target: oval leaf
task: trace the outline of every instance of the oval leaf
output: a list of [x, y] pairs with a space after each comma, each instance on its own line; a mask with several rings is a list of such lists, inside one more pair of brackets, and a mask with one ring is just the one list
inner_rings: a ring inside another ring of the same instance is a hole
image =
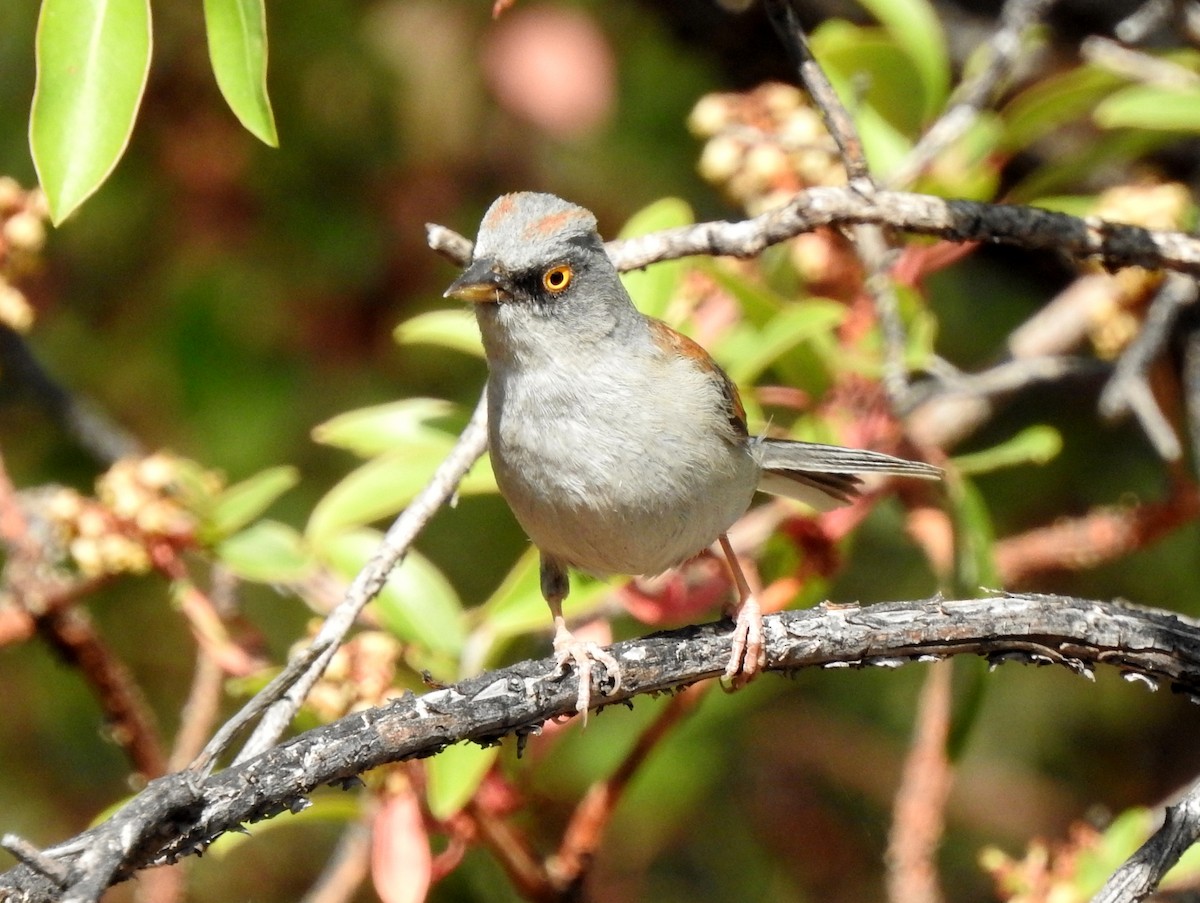
[[30, 121], [30, 145], [40, 183], [47, 196], [52, 221], [58, 225], [99, 187], [113, 170], [127, 146], [146, 82], [151, 54], [151, 14], [148, 0], [43, 0], [36, 35], [36, 83]]
[[[659, 263], [645, 269], [625, 273], [620, 277], [636, 306], [646, 314], [657, 317], [663, 316], [681, 281], [687, 265], [679, 259]], [[669, 197], [654, 202], [634, 214], [626, 223], [620, 233], [619, 238], [629, 238], [680, 226], [693, 225], [695, 218], [690, 206], [681, 199]]]
[[462, 310], [457, 308], [431, 311], [416, 316], [399, 324], [393, 331], [393, 338], [399, 344], [433, 344], [462, 352], [477, 357], [483, 357], [483, 350], [477, 325], [472, 317]]
[[1062, 447], [1062, 437], [1058, 430], [1048, 425], [1033, 425], [1007, 440], [991, 448], [954, 457], [954, 465], [961, 474], [976, 475], [1008, 467], [1030, 464], [1045, 464], [1058, 455]]
[[1094, 107], [1093, 118], [1103, 128], [1127, 128], [1187, 132], [1200, 132], [1200, 91], [1194, 90], [1185, 91], [1152, 85], [1136, 85], [1117, 91]]
[[[459, 408], [445, 400], [430, 398], [411, 398], [355, 410], [338, 415], [314, 428], [312, 432], [313, 439], [320, 443], [348, 450], [363, 457], [368, 457], [393, 450], [406, 443], [443, 439], [448, 435], [445, 430], [431, 426], [431, 421], [448, 421], [460, 412]], [[466, 417], [460, 417], [454, 427], [461, 430]]]
[[204, 0], [204, 11], [210, 59], [218, 85], [228, 105], [245, 128], [270, 147], [278, 147], [276, 126], [267, 91], [267, 44], [265, 6], [262, 0]]
[[296, 468], [284, 465], [264, 470], [247, 479], [227, 488], [214, 500], [209, 527], [217, 536], [226, 536], [241, 528], [259, 516], [281, 495], [296, 485], [300, 478]]
[[859, 0], [878, 19], [893, 39], [910, 57], [919, 74], [925, 94], [927, 116], [931, 116], [940, 108], [948, 93], [951, 75], [950, 61], [944, 33], [936, 9], [926, 0]]
[[[328, 492], [315, 506], [306, 528], [307, 535], [314, 543], [342, 529], [367, 524], [397, 513], [428, 483], [434, 471], [454, 446], [454, 438], [446, 436], [426, 443], [406, 445], [402, 450], [375, 458], [350, 473]], [[475, 465], [459, 485], [457, 491], [461, 495], [498, 492], [491, 466], [484, 460]]]
[[272, 521], [261, 521], [253, 526], [226, 539], [216, 547], [217, 559], [238, 576], [249, 581], [265, 583], [289, 583], [304, 579], [312, 572], [313, 564], [304, 541], [298, 532], [284, 524]]

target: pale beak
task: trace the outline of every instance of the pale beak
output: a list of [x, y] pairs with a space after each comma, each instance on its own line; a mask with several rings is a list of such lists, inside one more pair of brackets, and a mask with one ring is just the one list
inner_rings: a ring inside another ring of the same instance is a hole
[[452, 297], [459, 300], [477, 304], [484, 303], [498, 303], [510, 300], [512, 296], [510, 284], [507, 278], [499, 273], [492, 261], [485, 258], [473, 260], [459, 277], [444, 291], [444, 297]]

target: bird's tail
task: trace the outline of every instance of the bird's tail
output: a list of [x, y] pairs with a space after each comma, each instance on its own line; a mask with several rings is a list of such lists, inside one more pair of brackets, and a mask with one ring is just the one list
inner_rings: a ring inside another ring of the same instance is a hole
[[849, 503], [858, 492], [862, 482], [857, 475], [875, 473], [925, 479], [940, 479], [943, 474], [941, 469], [925, 463], [907, 460], [878, 452], [788, 440], [763, 438], [758, 440], [763, 473], [758, 487], [761, 491], [793, 498], [822, 511]]

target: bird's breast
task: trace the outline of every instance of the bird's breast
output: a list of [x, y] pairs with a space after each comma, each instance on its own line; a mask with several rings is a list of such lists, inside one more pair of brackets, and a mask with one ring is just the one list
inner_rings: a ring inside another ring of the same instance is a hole
[[514, 373], [492, 372], [489, 388], [489, 435], [492, 461], [501, 491], [524, 529], [539, 548], [582, 570], [602, 574], [658, 573], [700, 552], [726, 530], [747, 509], [759, 476], [759, 467], [744, 442], [731, 442], [694, 410], [704, 399], [687, 399], [687, 382], [670, 387], [641, 384], [610, 362], [592, 373], [575, 371], [568, 379], [555, 369]]

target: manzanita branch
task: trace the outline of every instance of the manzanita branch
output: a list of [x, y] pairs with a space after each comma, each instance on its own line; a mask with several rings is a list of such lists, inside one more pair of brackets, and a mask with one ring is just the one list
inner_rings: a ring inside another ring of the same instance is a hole
[[[93, 901], [112, 882], [147, 866], [197, 852], [221, 834], [259, 820], [306, 807], [308, 794], [321, 785], [354, 786], [361, 772], [394, 761], [431, 755], [458, 741], [492, 743], [507, 735], [534, 732], [547, 720], [574, 713], [576, 676], [557, 677], [552, 659], [524, 662], [418, 696], [411, 695], [307, 732], [244, 763], [206, 777], [189, 771], [153, 782], [108, 821], [45, 853], [65, 867], [52, 877], [27, 862], [0, 875], [0, 899], [19, 901]], [[1163, 684], [1200, 700], [1200, 623], [1163, 611], [1067, 597], [1032, 595], [996, 595], [980, 599], [897, 602], [866, 606], [830, 606], [770, 615], [764, 621], [769, 669], [891, 667], [963, 654], [980, 654], [996, 664], [1007, 661], [1062, 665], [1089, 678], [1095, 665], [1108, 664], [1153, 689]], [[616, 644], [611, 649], [622, 665], [623, 686], [615, 695], [594, 697], [603, 707], [721, 675], [730, 651], [731, 625], [724, 623], [679, 630]]]

